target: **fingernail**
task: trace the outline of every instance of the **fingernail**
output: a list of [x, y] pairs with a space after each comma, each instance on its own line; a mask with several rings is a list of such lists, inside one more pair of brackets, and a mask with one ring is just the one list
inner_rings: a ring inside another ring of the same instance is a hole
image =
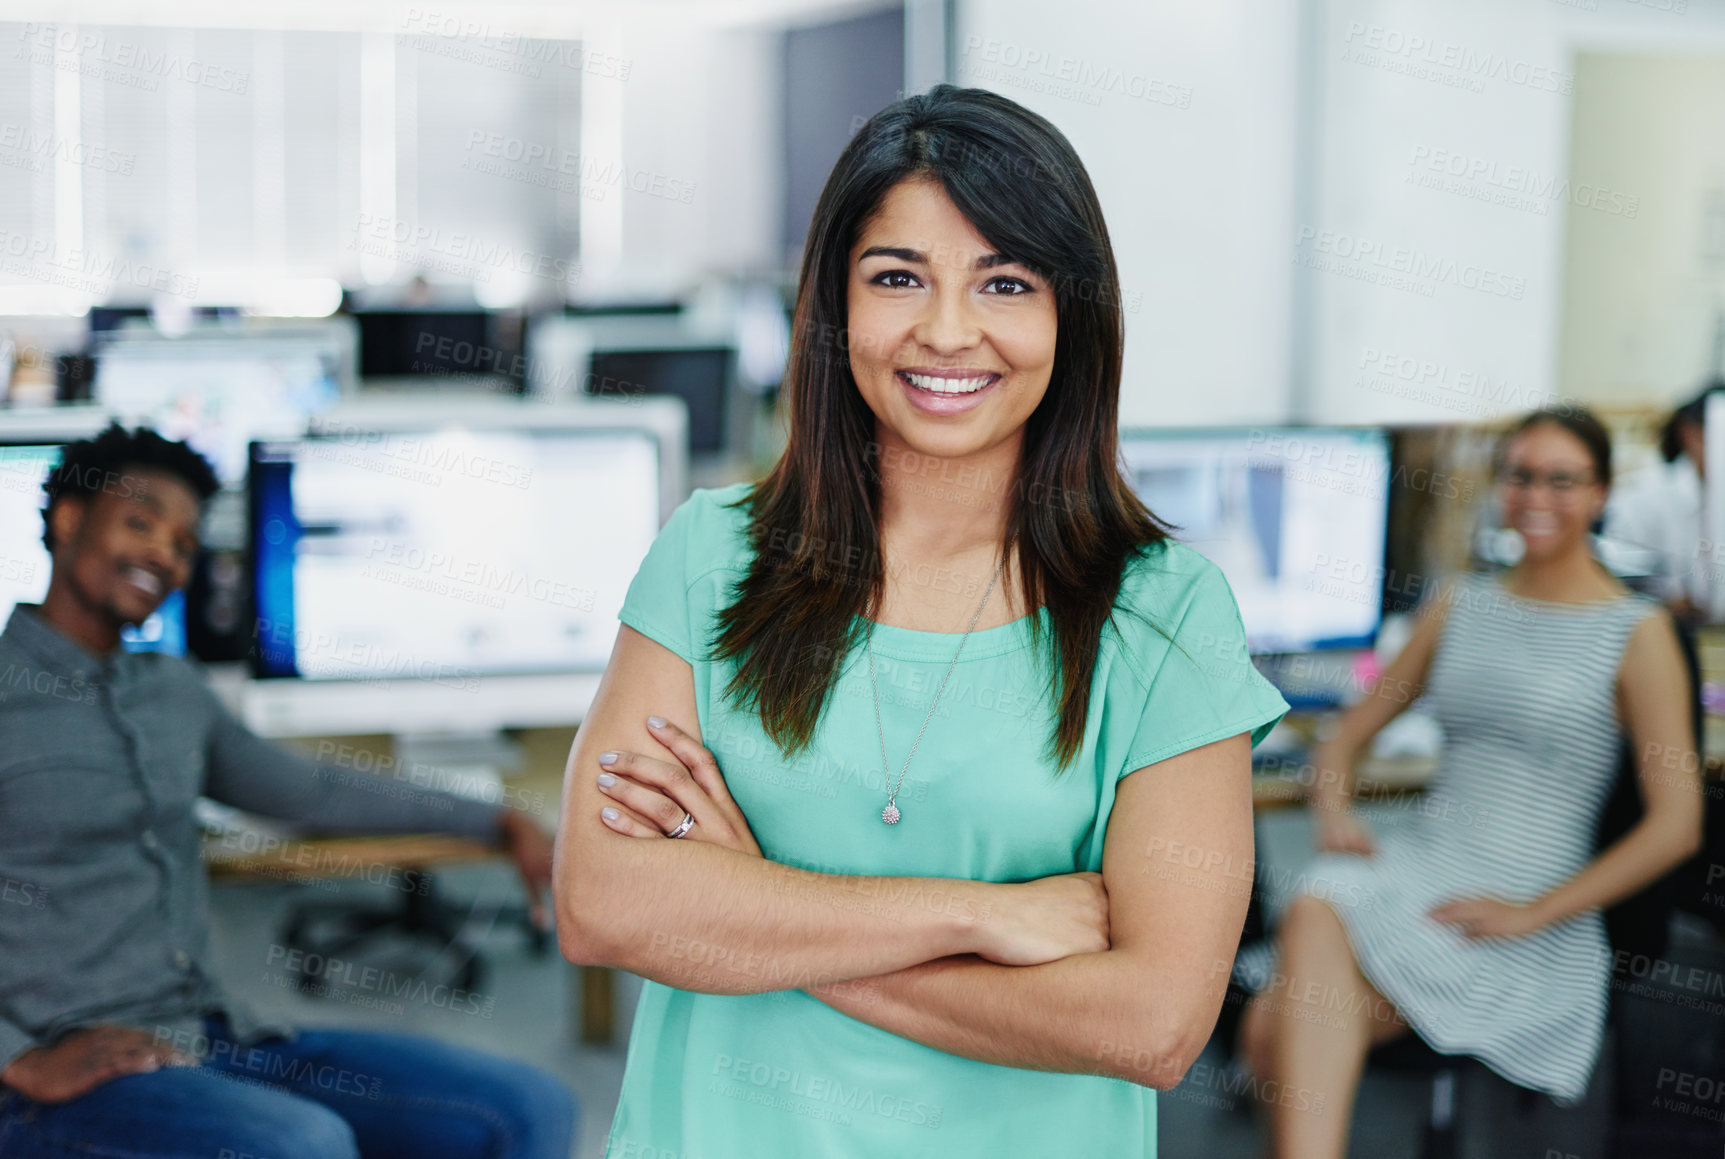
[[620, 815], [616, 809], [610, 807], [602, 809], [601, 813], [603, 818], [608, 821], [617, 821]]
[[614, 775], [608, 772], [599, 774], [597, 779], [599, 786], [606, 788], [610, 787], [615, 783], [616, 779]]
[[665, 719], [653, 715], [647, 717], [648, 725], [655, 728], [663, 727], [666, 723]]
[[613, 751], [599, 753], [597, 760], [602, 765], [609, 765], [615, 762], [619, 755]]

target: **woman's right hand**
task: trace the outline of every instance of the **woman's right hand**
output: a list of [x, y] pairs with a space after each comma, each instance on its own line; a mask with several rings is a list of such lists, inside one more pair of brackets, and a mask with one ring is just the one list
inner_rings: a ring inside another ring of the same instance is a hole
[[1369, 830], [1353, 813], [1339, 811], [1321, 810], [1319, 814], [1315, 836], [1318, 851], [1346, 853], [1370, 856], [1374, 853], [1375, 846]]
[[981, 957], [998, 964], [1019, 966], [1043, 964], [1076, 954], [1107, 951], [1111, 946], [1107, 894], [1100, 873], [1087, 872], [1052, 876], [1024, 883], [998, 885], [991, 914], [984, 921], [986, 945], [977, 951]]

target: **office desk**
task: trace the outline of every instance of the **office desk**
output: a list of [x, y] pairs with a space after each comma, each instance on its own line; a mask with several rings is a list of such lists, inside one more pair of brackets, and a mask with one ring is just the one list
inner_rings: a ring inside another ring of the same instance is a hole
[[[1376, 800], [1423, 792], [1436, 772], [1438, 762], [1435, 757], [1371, 757], [1359, 763], [1355, 772], [1355, 798], [1363, 800]], [[1305, 781], [1296, 773], [1253, 773], [1253, 802], [1256, 809], [1274, 809], [1304, 804], [1308, 790]]]

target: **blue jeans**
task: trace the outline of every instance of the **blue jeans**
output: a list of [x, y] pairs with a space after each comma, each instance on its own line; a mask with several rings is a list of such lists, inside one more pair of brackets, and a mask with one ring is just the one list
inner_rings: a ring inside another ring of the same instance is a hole
[[120, 1077], [64, 1104], [42, 1104], [0, 1087], [0, 1156], [19, 1159], [410, 1159], [570, 1159], [576, 1111], [570, 1094], [556, 1078], [531, 1066], [422, 1038], [370, 1031], [303, 1031], [293, 1041], [269, 1040], [249, 1048], [233, 1043], [223, 1022], [207, 1022], [210, 1048], [204, 1064]]

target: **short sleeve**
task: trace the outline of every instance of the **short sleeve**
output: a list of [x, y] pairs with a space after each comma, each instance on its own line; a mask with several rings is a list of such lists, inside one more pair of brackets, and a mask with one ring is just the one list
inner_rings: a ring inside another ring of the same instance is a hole
[[618, 619], [691, 663], [708, 659], [716, 628], [717, 610], [734, 597], [734, 581], [747, 572], [754, 556], [749, 534], [751, 519], [747, 502], [754, 485], [748, 481], [722, 487], [697, 489], [673, 512], [649, 549], [626, 592]]
[[654, 540], [628, 588], [618, 619], [693, 664], [695, 660], [693, 621], [689, 592], [694, 576], [690, 565], [698, 550], [697, 540], [702, 511], [708, 504], [702, 492], [697, 490], [675, 510]]
[[1142, 587], [1158, 595], [1143, 600], [1149, 624], [1142, 624], [1135, 636], [1148, 671], [1149, 689], [1121, 770], [1121, 776], [1189, 750], [1248, 731], [1256, 746], [1289, 710], [1278, 690], [1251, 664], [1245, 631], [1232, 591], [1219, 569], [1188, 548], [1175, 546], [1169, 553], [1178, 562], [1170, 568], [1154, 568]]

